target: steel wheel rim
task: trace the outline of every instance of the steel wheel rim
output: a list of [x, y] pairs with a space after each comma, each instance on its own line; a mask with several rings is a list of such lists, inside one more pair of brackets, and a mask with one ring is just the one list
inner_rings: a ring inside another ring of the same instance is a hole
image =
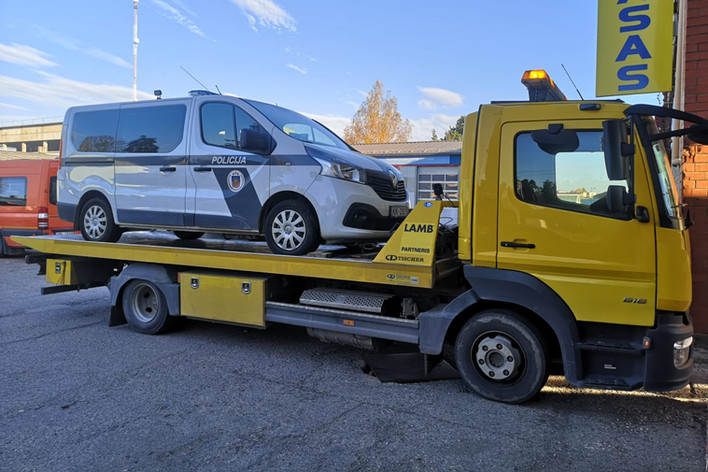
[[107, 216], [105, 211], [99, 205], [94, 205], [87, 210], [84, 216], [84, 227], [87, 234], [91, 239], [100, 239], [105, 233], [107, 226]]
[[135, 287], [132, 293], [131, 300], [132, 310], [138, 320], [143, 323], [150, 323], [156, 318], [160, 308], [160, 300], [158, 295], [154, 289], [149, 285], [145, 283], [141, 283]]
[[498, 382], [513, 382], [519, 377], [523, 370], [524, 360], [523, 354], [521, 350], [517, 348], [518, 344], [509, 335], [493, 332], [491, 333], [486, 333], [477, 338], [470, 352], [471, 359], [477, 370], [482, 376], [488, 380]]
[[297, 211], [289, 210], [284, 210], [277, 214], [272, 224], [271, 231], [275, 244], [280, 248], [286, 251], [294, 251], [302, 245], [307, 235], [307, 230], [305, 222], [303, 218]]

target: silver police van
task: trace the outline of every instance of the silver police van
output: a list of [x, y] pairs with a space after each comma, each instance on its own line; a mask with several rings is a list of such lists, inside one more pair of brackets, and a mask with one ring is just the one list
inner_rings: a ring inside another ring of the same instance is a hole
[[400, 172], [388, 164], [357, 152], [324, 126], [298, 113], [275, 105], [207, 92], [191, 92], [191, 97], [73, 107], [66, 112], [62, 134], [61, 166], [58, 175], [58, 210], [60, 217], [72, 222], [86, 240], [115, 242], [125, 230], [161, 229], [173, 231], [181, 239], [195, 239], [207, 232], [264, 235], [272, 253], [298, 255], [314, 251], [320, 243], [348, 243], [388, 239], [391, 230], [409, 213], [410, 201]]

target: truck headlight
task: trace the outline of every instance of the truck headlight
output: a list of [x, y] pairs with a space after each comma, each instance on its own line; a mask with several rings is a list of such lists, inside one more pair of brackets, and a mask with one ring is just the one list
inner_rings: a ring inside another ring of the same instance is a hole
[[692, 336], [679, 341], [676, 341], [673, 346], [673, 353], [674, 365], [676, 368], [680, 368], [686, 364], [690, 358], [691, 348], [693, 340]]

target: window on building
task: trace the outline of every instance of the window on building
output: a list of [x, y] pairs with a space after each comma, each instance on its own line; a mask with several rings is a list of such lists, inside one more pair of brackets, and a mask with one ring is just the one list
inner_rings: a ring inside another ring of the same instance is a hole
[[443, 190], [444, 198], [456, 201], [459, 199], [459, 168], [455, 166], [432, 166], [430, 167], [420, 167], [418, 170], [417, 195], [417, 200], [434, 200], [433, 184], [441, 184]]

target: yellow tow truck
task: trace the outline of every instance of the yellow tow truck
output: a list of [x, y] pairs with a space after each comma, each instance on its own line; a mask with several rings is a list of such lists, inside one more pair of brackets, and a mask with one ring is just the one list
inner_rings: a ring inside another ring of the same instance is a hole
[[[480, 396], [497, 401], [520, 404], [539, 393], [553, 368], [559, 366], [570, 385], [616, 389], [674, 390], [687, 385], [692, 370], [691, 277], [687, 218], [679, 201], [664, 140], [684, 134], [694, 141], [708, 143], [708, 120], [684, 112], [647, 105], [628, 105], [618, 101], [568, 101], [543, 71], [527, 71], [522, 81], [529, 89], [530, 101], [485, 104], [465, 119], [458, 202], [446, 201], [440, 188], [435, 189], [438, 200], [419, 202], [387, 242], [368, 254], [317, 253], [309, 256], [289, 256], [235, 249], [228, 244], [149, 237], [149, 233], [126, 234], [120, 243], [87, 242], [78, 236], [13, 238], [40, 253], [28, 256], [28, 262], [39, 263], [49, 285], [43, 293], [108, 286], [112, 302], [110, 326], [127, 322], [136, 331], [152, 335], [165, 331], [178, 316], [262, 328], [278, 323], [307, 327], [309, 333], [323, 340], [373, 348], [381, 339], [412, 344], [424, 355], [428, 369], [444, 358], [455, 365], [465, 383]], [[653, 117], [668, 117], [694, 123], [685, 129], [660, 133]], [[457, 206], [458, 223], [455, 227], [439, 217], [443, 207]]]

